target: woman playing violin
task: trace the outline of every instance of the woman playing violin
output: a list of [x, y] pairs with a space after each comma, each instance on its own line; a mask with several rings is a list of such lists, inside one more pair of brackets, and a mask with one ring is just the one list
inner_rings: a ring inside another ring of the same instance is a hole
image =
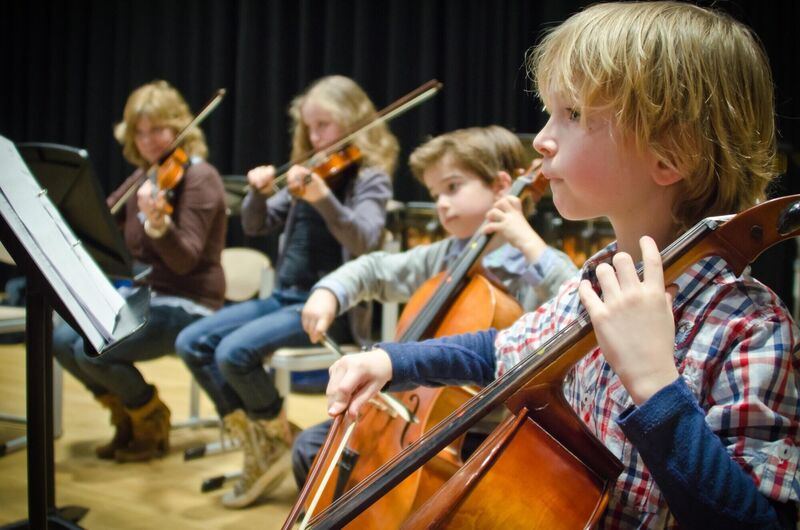
[[156, 177], [160, 169], [157, 165], [179, 133], [193, 118], [181, 94], [165, 81], [154, 81], [136, 89], [128, 98], [122, 121], [115, 127], [115, 136], [123, 147], [123, 156], [138, 168], [108, 199], [108, 205], [115, 204], [131, 186], [138, 186], [137, 192], [126, 200], [119, 214], [126, 244], [135, 259], [150, 266], [153, 270], [141, 281], [152, 288], [150, 316], [145, 326], [113, 352], [92, 359], [84, 353], [82, 338], [66, 324], [59, 325], [54, 333], [53, 350], [60, 363], [81, 382], [111, 414], [111, 423], [117, 429], [111, 442], [96, 449], [98, 457], [122, 462], [147, 460], [164, 454], [169, 447], [170, 411], [160, 399], [154, 386], [147, 383], [133, 362], [156, 358], [174, 352], [174, 339], [183, 326], [222, 307], [225, 285], [220, 260], [226, 232], [226, 219], [222, 181], [216, 169], [204, 160], [207, 149], [202, 131], [191, 128], [180, 146], [188, 155], [181, 177], [171, 190], [161, 189], [144, 175], [151, 170]]
[[[385, 221], [385, 206], [391, 195], [391, 175], [396, 162], [399, 144], [383, 122], [355, 136], [353, 143], [361, 154], [362, 162], [339, 171], [346, 174], [335, 184], [323, 178], [315, 168], [295, 165], [288, 171], [288, 187], [274, 192], [275, 169], [271, 166], [257, 167], [248, 173], [250, 190], [243, 203], [242, 220], [245, 232], [253, 235], [283, 229], [283, 240], [276, 266], [277, 280], [273, 295], [265, 300], [247, 301], [227, 308], [186, 328], [178, 337], [175, 348], [214, 403], [227, 428], [241, 443], [244, 450], [243, 478], [223, 498], [224, 506], [237, 509], [248, 505], [279, 484], [289, 468], [290, 429], [274, 382], [262, 367], [263, 359], [279, 347], [310, 345], [301, 323], [300, 310], [315, 282], [347, 260], [376, 248], [380, 242]], [[317, 81], [292, 101], [289, 112], [294, 123], [292, 157], [296, 161], [304, 152], [322, 150], [376, 115], [375, 107], [355, 81], [343, 76], [328, 76]], [[367, 339], [371, 320], [363, 307], [353, 311], [349, 331], [345, 319], [339, 319], [330, 331], [338, 340]]]

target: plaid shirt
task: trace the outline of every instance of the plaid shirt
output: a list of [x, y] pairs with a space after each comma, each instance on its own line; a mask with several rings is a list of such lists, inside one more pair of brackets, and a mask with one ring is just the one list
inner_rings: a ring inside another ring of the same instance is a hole
[[[705, 413], [706, 421], [735, 461], [751, 476], [765, 496], [782, 502], [800, 499], [800, 486], [796, 473], [800, 454], [798, 384], [797, 329], [785, 308], [770, 290], [746, 274], [737, 279], [721, 258], [711, 257], [697, 263], [675, 281], [679, 288], [673, 307], [676, 325], [675, 360], [679, 372]], [[572, 368], [564, 382], [565, 396], [577, 414], [623, 464], [624, 468], [611, 493], [608, 509], [599, 526], [603, 528], [673, 528], [678, 526], [636, 449], [625, 436], [615, 420], [634, 403], [596, 347]], [[577, 289], [579, 278], [564, 284], [555, 298], [499, 334], [495, 343], [497, 377], [501, 375], [526, 355], [574, 320], [581, 310]], [[582, 270], [581, 277], [590, 279], [597, 288], [593, 272], [597, 264], [610, 258], [617, 249], [613, 243], [589, 260]]]

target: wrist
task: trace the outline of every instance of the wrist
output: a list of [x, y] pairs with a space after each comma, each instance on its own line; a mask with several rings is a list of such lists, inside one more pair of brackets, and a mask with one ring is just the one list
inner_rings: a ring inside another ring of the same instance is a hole
[[532, 231], [530, 236], [526, 238], [518, 247], [529, 263], [533, 263], [537, 262], [543, 253], [547, 246], [545, 242], [534, 232]]
[[666, 371], [637, 377], [631, 382], [625, 386], [632, 400], [637, 407], [643, 404], [659, 391], [673, 383], [679, 377], [679, 373], [674, 368], [670, 371]]
[[308, 198], [308, 202], [315, 204], [320, 202], [326, 199], [330, 194], [329, 188], [325, 187], [317, 193], [314, 198]]
[[150, 238], [155, 239], [163, 237], [171, 225], [171, 217], [168, 215], [163, 215], [160, 222], [147, 218], [144, 223], [144, 231]]

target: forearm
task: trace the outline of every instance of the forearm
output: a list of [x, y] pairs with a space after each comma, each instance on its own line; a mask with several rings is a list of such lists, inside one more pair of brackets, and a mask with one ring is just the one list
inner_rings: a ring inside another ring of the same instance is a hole
[[442, 268], [448, 242], [444, 241], [428, 245], [421, 245], [402, 253], [390, 253], [379, 251], [366, 254], [348, 262], [329, 274], [317, 283], [314, 288], [327, 288], [337, 297], [340, 315], [363, 300], [375, 300], [385, 303], [408, 301], [420, 286]]
[[389, 354], [392, 365], [393, 376], [389, 384], [392, 389], [397, 390], [417, 386], [461, 385], [467, 383], [475, 383], [483, 386], [492, 381], [494, 376], [494, 342], [497, 332], [492, 329], [472, 334], [466, 334], [429, 340], [417, 343], [384, 343], [377, 345]]
[[242, 203], [241, 216], [242, 229], [246, 235], [253, 236], [266, 234], [284, 224], [292, 200], [285, 189], [268, 198], [258, 192], [250, 191], [245, 197]]
[[639, 407], [628, 409], [618, 420], [621, 428], [639, 452], [679, 523], [685, 528], [780, 528], [776, 512], [766, 497], [759, 492], [754, 481], [730, 456], [718, 437], [705, 422], [704, 414], [681, 378], [664, 388]]

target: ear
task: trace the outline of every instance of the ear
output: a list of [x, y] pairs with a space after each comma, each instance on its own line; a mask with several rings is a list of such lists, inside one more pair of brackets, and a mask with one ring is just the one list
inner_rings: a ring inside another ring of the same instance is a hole
[[499, 171], [492, 185], [492, 188], [494, 192], [498, 197], [503, 195], [510, 189], [512, 181], [510, 174], [504, 171]]
[[655, 159], [653, 164], [654, 168], [652, 173], [654, 182], [661, 186], [669, 186], [683, 179], [683, 175], [672, 165], [660, 159]]

